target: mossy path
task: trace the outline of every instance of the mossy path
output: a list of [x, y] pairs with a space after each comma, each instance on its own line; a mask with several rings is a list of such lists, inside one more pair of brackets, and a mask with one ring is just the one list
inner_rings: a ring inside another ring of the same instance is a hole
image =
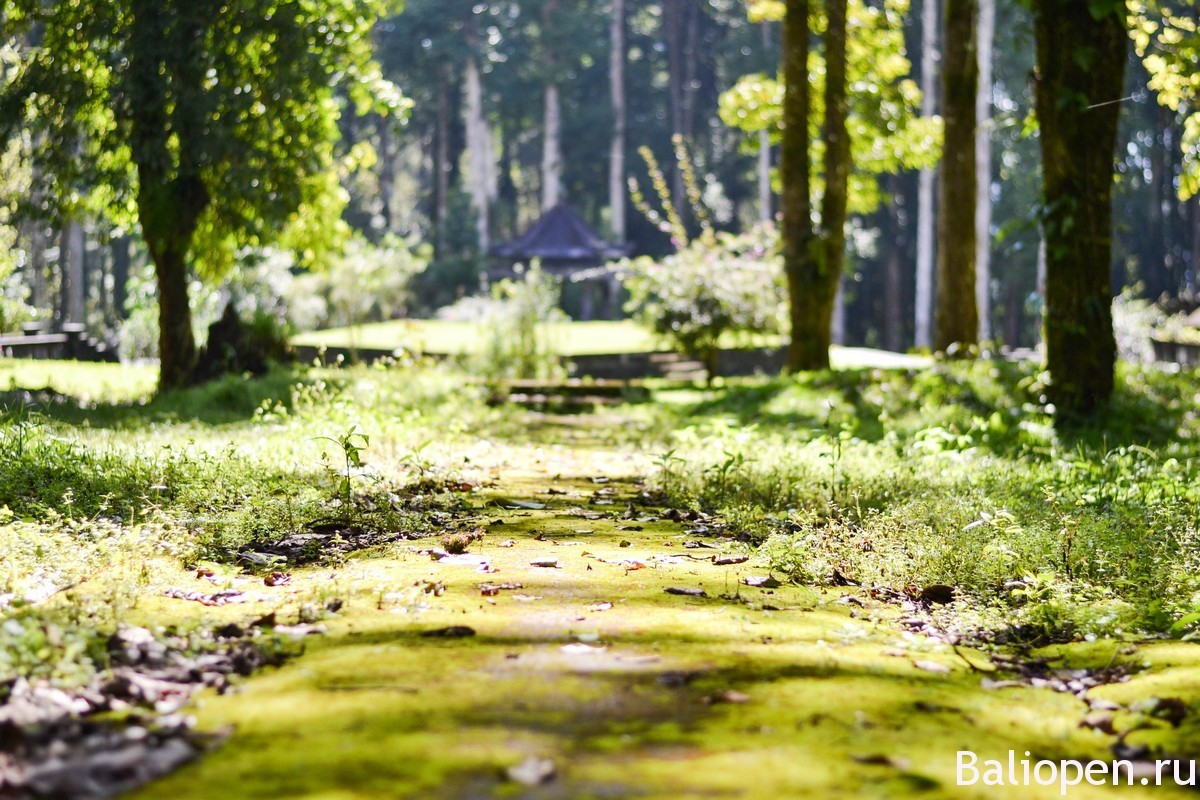
[[[266, 798], [621, 798], [1058, 797], [1059, 787], [956, 787], [956, 750], [973, 750], [983, 758], [1006, 758], [1009, 749], [1038, 758], [1109, 758], [1114, 736], [1080, 725], [1088, 707], [1072, 694], [1023, 686], [984, 691], [979, 673], [939, 642], [904, 633], [898, 608], [857, 589], [820, 591], [802, 587], [750, 588], [742, 580], [768, 573], [756, 558], [722, 567], [712, 556], [753, 555], [691, 523], [630, 503], [642, 489], [633, 479], [646, 465], [612, 452], [528, 449], [475, 463], [492, 484], [473, 491], [461, 529], [486, 529], [462, 557], [431, 559], [432, 539], [361, 553], [342, 564], [298, 568], [287, 586], [264, 587], [261, 580], [226, 574], [227, 581], [256, 586], [253, 604], [212, 609], [165, 598], [141, 604], [139, 617], [247, 620], [273, 610], [339, 598], [342, 610], [324, 621], [325, 633], [304, 637], [304, 654], [224, 697], [204, 696], [195, 710], [203, 729], [232, 731], [227, 741], [204, 759], [134, 795], [143, 800]], [[1158, 664], [1127, 683], [1098, 687], [1088, 695], [1124, 702], [1153, 695], [1195, 699], [1200, 660], [1188, 645], [1151, 645], [1133, 651], [1127, 643], [1100, 642], [1059, 653], [1075, 666], [1104, 665], [1120, 659]], [[1195, 747], [1198, 731], [1186, 722], [1179, 729], [1156, 724], [1128, 739]], [[543, 764], [554, 774], [545, 784], [512, 779], [508, 768]], [[1107, 797], [1114, 789], [1073, 786], [1071, 797]], [[194, 576], [163, 573], [162, 583], [203, 586]], [[1120, 790], [1132, 798], [1175, 791], [1134, 786]], [[704, 596], [668, 593], [666, 589], [703, 590]]]

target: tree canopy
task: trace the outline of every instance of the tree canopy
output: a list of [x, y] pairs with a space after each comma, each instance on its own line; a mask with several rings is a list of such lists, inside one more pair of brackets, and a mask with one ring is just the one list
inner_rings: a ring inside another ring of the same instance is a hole
[[162, 382], [166, 388], [187, 382], [194, 352], [187, 294], [188, 268], [214, 275], [223, 271], [236, 247], [282, 241], [307, 251], [330, 237], [344, 201], [333, 170], [339, 117], [344, 111], [382, 110], [398, 121], [405, 105], [371, 59], [370, 32], [375, 19], [387, 9], [382, 2], [217, 2], [209, 0], [44, 3], [12, 0], [4, 5], [5, 31], [25, 38], [15, 44], [16, 59], [0, 96], [0, 133], [6, 138], [25, 130], [29, 159], [45, 183], [46, 195], [62, 214], [101, 213], [120, 225], [137, 221], [159, 275]]

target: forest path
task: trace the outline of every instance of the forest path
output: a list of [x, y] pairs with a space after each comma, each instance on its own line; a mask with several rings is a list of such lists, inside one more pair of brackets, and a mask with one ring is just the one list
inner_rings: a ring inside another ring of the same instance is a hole
[[[362, 553], [341, 565], [298, 568], [291, 584], [242, 614], [278, 608], [284, 598], [345, 602], [322, 635], [307, 635], [303, 655], [246, 681], [239, 693], [204, 697], [196, 709], [202, 729], [234, 731], [222, 747], [180, 772], [135, 794], [143, 800], [266, 798], [530, 798], [1059, 797], [1059, 787], [956, 787], [956, 750], [971, 749], [984, 758], [1006, 758], [1009, 749], [1049, 758], [1107, 758], [1112, 738], [1079, 726], [1088, 707], [1073, 695], [1021, 686], [985, 692], [979, 676], [942, 644], [903, 632], [900, 609], [857, 589], [822, 591], [801, 587], [750, 588], [743, 580], [769, 574], [765, 563], [706, 519], [691, 520], [642, 502], [644, 459], [580, 444], [571, 448], [508, 448], [474, 464], [493, 483], [470, 494], [473, 509], [453, 525], [487, 532], [461, 556], [431, 557], [437, 539], [403, 543], [380, 553]], [[1099, 664], [1113, 661], [1119, 642], [1100, 643], [1079, 656]], [[1109, 789], [1077, 786], [1070, 797], [1107, 796]], [[1127, 684], [1093, 689], [1092, 697], [1129, 690]]]

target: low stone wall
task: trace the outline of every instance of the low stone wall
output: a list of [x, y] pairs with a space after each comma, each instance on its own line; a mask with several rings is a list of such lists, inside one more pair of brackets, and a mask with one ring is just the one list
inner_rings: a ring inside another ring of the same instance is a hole
[[114, 362], [118, 360], [116, 351], [87, 335], [85, 327], [80, 324], [65, 324], [59, 332], [47, 332], [41, 325], [28, 325], [20, 335], [0, 336], [0, 356], [13, 358], [50, 359]]
[[1200, 345], [1191, 343], [1184, 343], [1158, 339], [1151, 336], [1151, 341], [1154, 353], [1154, 361], [1162, 363], [1174, 363], [1189, 367], [1200, 366]]

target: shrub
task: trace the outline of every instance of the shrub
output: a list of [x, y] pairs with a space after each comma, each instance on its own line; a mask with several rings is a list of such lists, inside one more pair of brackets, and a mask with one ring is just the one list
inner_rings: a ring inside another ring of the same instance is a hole
[[745, 341], [750, 335], [780, 332], [786, 308], [782, 270], [776, 251], [777, 238], [773, 226], [762, 226], [743, 236], [706, 232], [676, 253], [658, 262], [643, 257], [622, 265], [623, 278], [632, 296], [627, 308], [650, 329], [680, 351], [704, 361], [710, 380], [715, 376], [719, 349], [723, 341]]

